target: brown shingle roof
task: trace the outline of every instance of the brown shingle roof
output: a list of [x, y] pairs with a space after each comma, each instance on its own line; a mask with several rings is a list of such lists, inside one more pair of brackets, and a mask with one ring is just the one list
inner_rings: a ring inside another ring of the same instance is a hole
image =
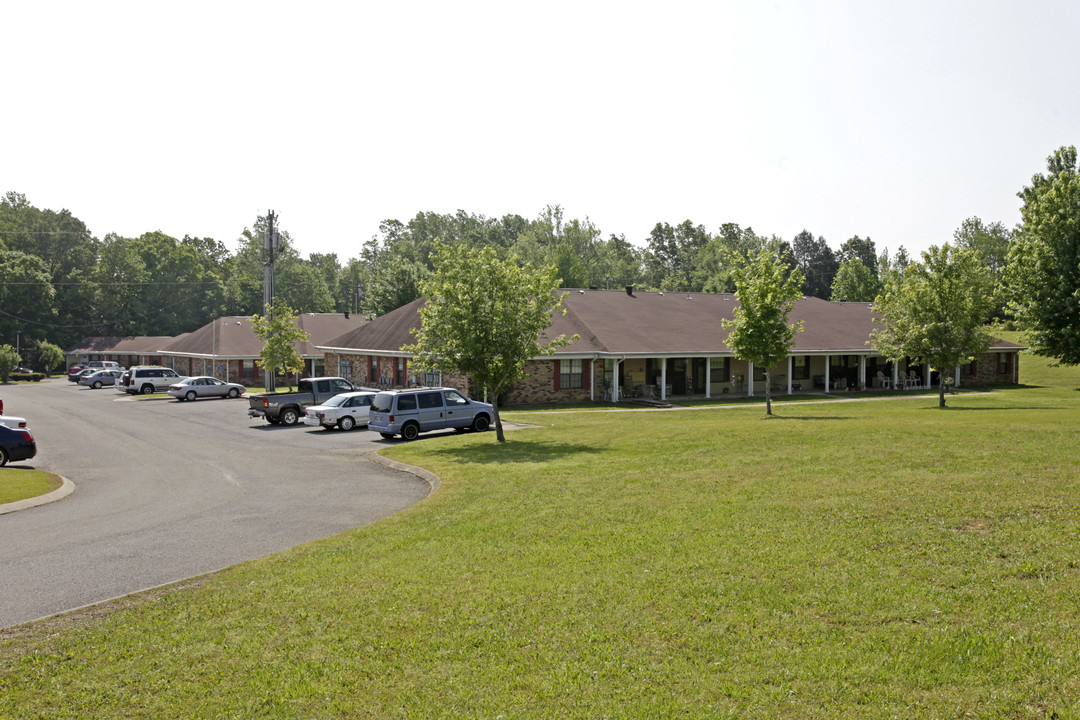
[[[570, 290], [565, 302], [566, 316], [555, 316], [547, 337], [580, 335], [575, 342], [557, 351], [556, 356], [627, 355], [672, 356], [716, 355], [732, 354], [726, 343], [728, 333], [720, 321], [731, 318], [738, 303], [733, 294], [635, 292], [631, 295], [623, 291]], [[789, 322], [803, 321], [804, 331], [796, 335], [794, 354], [837, 353], [862, 353], [871, 350], [868, 342], [871, 331], [881, 326], [869, 303], [834, 302], [808, 297], [796, 302], [789, 316]], [[425, 300], [420, 299], [378, 318], [359, 328], [319, 346], [323, 349], [362, 352], [394, 353], [416, 340], [409, 331], [420, 324], [419, 310]], [[1017, 349], [1023, 347], [995, 339], [992, 349]]]
[[97, 337], [88, 337], [83, 339], [64, 350], [65, 354], [155, 354], [175, 339], [170, 336], [101, 336]]
[[[161, 349], [162, 354], [181, 356], [214, 356], [226, 358], [258, 358], [264, 344], [255, 334], [249, 316], [225, 316], [205, 325], [191, 333], [179, 337]], [[308, 341], [297, 346], [297, 350], [302, 357], [320, 357], [323, 353], [316, 346], [349, 330], [366, 323], [366, 317], [354, 315], [348, 318], [336, 313], [309, 313], [298, 316], [296, 324], [310, 336]]]

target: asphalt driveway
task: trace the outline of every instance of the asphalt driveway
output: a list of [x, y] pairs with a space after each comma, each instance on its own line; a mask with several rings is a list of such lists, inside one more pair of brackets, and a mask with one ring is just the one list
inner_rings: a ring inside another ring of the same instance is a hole
[[247, 399], [180, 402], [169, 399], [136, 399], [109, 388], [94, 391], [61, 378], [31, 385], [0, 385], [6, 412], [27, 418], [38, 445], [38, 457], [21, 464], [53, 472], [73, 480], [78, 490], [59, 502], [0, 516], [0, 628], [211, 571], [363, 525], [406, 508], [429, 494], [429, 484], [410, 474], [389, 469], [370, 460], [371, 453], [386, 443], [378, 434], [359, 429], [348, 432], [273, 426], [247, 417]]

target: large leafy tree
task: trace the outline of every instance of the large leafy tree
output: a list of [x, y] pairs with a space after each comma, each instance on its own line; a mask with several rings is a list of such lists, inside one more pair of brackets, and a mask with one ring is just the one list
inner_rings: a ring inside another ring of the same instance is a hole
[[519, 266], [511, 261], [501, 260], [493, 247], [478, 248], [458, 247], [435, 243], [434, 273], [420, 285], [426, 300], [421, 312], [421, 326], [413, 332], [417, 342], [402, 349], [416, 355], [415, 362], [421, 367], [466, 374], [493, 399], [497, 440], [505, 442], [498, 404], [498, 397], [523, 375], [523, 368], [530, 358], [552, 354], [557, 349], [573, 341], [564, 335], [549, 339], [546, 334], [555, 313], [561, 313], [565, 294], [558, 296], [559, 279], [553, 267], [539, 270]]
[[266, 315], [255, 315], [251, 317], [254, 333], [264, 343], [258, 364], [272, 375], [278, 367], [284, 369], [289, 377], [289, 389], [292, 390], [291, 373], [300, 373], [303, 369], [303, 359], [295, 348], [298, 344], [306, 341], [310, 335], [297, 326], [297, 312], [282, 302], [275, 302], [268, 307]]
[[684, 292], [701, 290], [701, 278], [695, 277], [699, 254], [713, 238], [702, 225], [694, 225], [689, 219], [676, 226], [672, 226], [667, 223], [657, 223], [649, 236], [644, 258], [646, 284], [658, 289]]
[[1080, 176], [1078, 172], [1076, 147], [1061, 147], [1048, 158], [1048, 174], [1036, 174], [1029, 185], [1018, 194], [1023, 201], [1021, 227], [1008, 253], [1005, 280], [1010, 300], [1009, 305], [1033, 350], [1067, 365], [1080, 364]]
[[37, 348], [38, 363], [44, 370], [46, 376], [50, 375], [52, 369], [58, 367], [64, 363], [65, 357], [63, 351], [59, 346], [47, 341], [42, 341]]
[[957, 249], [946, 244], [932, 247], [922, 253], [923, 261], [908, 266], [902, 274], [890, 273], [882, 293], [875, 301], [875, 308], [881, 317], [883, 328], [871, 333], [871, 345], [879, 353], [894, 362], [906, 357], [939, 372], [939, 407], [946, 407], [945, 392], [954, 369], [973, 360], [988, 348], [991, 340], [985, 324], [987, 314], [993, 306], [993, 283], [989, 272], [973, 251]]
[[872, 302], [879, 293], [881, 288], [879, 280], [872, 270], [865, 265], [859, 258], [854, 257], [841, 264], [833, 280], [831, 301]]
[[21, 362], [21, 358], [15, 347], [8, 344], [4, 344], [0, 346], [0, 382], [7, 383], [11, 374], [15, 367]]
[[56, 319], [54, 302], [56, 293], [47, 267], [41, 259], [33, 255], [18, 250], [0, 250], [0, 339], [14, 339], [18, 330], [25, 337], [42, 337]]
[[797, 268], [791, 270], [781, 258], [769, 250], [761, 250], [747, 265], [736, 268], [734, 275], [738, 305], [731, 320], [723, 319], [722, 324], [730, 332], [726, 341], [737, 357], [765, 370], [766, 414], [771, 416], [770, 368], [788, 356], [793, 345], [796, 334], [802, 330], [802, 323], [788, 323], [788, 316], [796, 300], [802, 296], [802, 272]]

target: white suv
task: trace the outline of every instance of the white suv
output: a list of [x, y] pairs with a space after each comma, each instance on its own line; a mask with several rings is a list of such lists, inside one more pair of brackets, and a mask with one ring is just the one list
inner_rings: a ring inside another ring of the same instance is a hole
[[122, 384], [121, 389], [130, 394], [150, 394], [156, 392], [164, 392], [174, 383], [183, 377], [170, 368], [153, 366], [134, 366], [120, 377]]

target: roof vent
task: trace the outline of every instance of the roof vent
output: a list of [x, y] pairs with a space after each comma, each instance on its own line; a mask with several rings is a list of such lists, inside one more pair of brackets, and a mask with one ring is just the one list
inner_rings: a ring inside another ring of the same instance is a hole
[[585, 294], [585, 290], [581, 289], [579, 290], [579, 294], [583, 295]]
[[626, 292], [628, 296], [634, 297], [633, 292], [634, 286], [632, 285], [627, 285], [626, 288]]
[[659, 291], [658, 295], [662, 297], [663, 295], [664, 297], [664, 293], [663, 291]]
[[691, 299], [691, 296], [688, 292], [686, 295], [686, 299], [689, 300]]

